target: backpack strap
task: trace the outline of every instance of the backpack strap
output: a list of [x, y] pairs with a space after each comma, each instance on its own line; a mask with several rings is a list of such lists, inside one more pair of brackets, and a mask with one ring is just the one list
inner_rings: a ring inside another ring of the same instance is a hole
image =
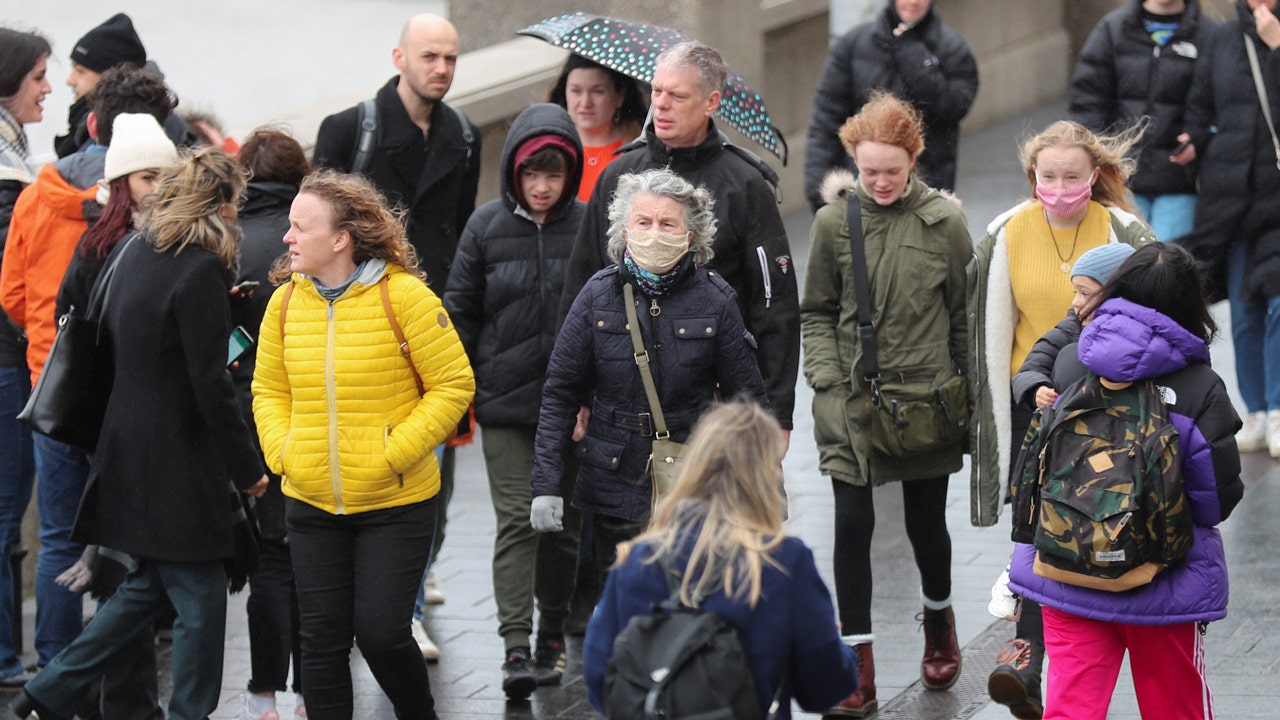
[[378, 125], [377, 110], [375, 99], [368, 99], [361, 102], [357, 107], [357, 140], [354, 154], [352, 159], [350, 172], [354, 174], [363, 174], [370, 163], [375, 145]]
[[419, 397], [425, 394], [424, 385], [416, 367], [412, 360], [409, 345], [401, 327], [394, 313], [389, 295], [388, 284], [388, 275], [384, 274], [379, 283], [380, 293], [385, 312], [397, 341], [400, 354], [407, 362], [413, 374]]
[[279, 318], [279, 322], [281, 342], [283, 342], [285, 335], [287, 308], [292, 294], [296, 288], [296, 284], [291, 280], [285, 289], [282, 300]]

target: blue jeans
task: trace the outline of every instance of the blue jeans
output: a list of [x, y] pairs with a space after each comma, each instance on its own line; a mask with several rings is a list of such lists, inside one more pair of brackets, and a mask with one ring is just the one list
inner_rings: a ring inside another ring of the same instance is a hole
[[1197, 196], [1193, 194], [1135, 195], [1134, 199], [1139, 210], [1148, 221], [1157, 239], [1161, 241], [1168, 241], [1186, 234], [1193, 228]]
[[173, 629], [172, 679], [173, 687], [168, 709], [170, 720], [203, 720], [217, 708], [222, 680], [227, 594], [226, 577], [222, 561], [202, 562], [172, 562], [141, 558], [139, 567], [129, 574], [80, 635], [52, 660], [24, 689], [33, 698], [58, 716], [70, 718], [82, 707], [86, 693], [116, 659], [117, 652], [144, 633], [151, 633], [157, 615], [171, 604], [177, 614]]
[[24, 364], [18, 367], [0, 367], [0, 679], [23, 672], [24, 668], [19, 656], [21, 648], [15, 648], [11, 631], [14, 610], [12, 589], [14, 582], [9, 561], [11, 549], [19, 543], [22, 519], [31, 497], [35, 473], [31, 431], [15, 417], [25, 405], [30, 392], [30, 373]]
[[85, 546], [71, 540], [71, 532], [90, 469], [85, 453], [35, 432], [34, 441], [38, 489], [37, 493], [41, 544], [36, 571], [36, 592], [37, 610], [35, 632], [35, 644], [39, 666], [45, 666], [80, 633], [83, 625], [82, 597], [58, 584], [55, 579], [79, 559]]
[[444, 540], [448, 506], [452, 495], [454, 483], [454, 469], [456, 449], [441, 443], [434, 451], [440, 471], [441, 484], [436, 499], [436, 521], [427, 562], [417, 592], [414, 608], [414, 618], [420, 621], [425, 618], [425, 585], [428, 573], [430, 573], [435, 559]]
[[1247, 262], [1246, 242], [1239, 238], [1232, 245], [1228, 253], [1227, 272], [1228, 293], [1238, 389], [1249, 413], [1280, 409], [1280, 297], [1249, 299], [1242, 298], [1242, 288]]

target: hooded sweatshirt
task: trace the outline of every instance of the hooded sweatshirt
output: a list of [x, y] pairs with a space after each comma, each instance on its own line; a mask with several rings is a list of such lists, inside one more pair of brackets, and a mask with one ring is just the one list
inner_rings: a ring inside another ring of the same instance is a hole
[[[451, 270], [444, 300], [476, 374], [476, 418], [482, 426], [536, 426], [547, 365], [556, 339], [558, 305], [565, 278], [565, 270], [586, 206], [575, 198], [582, 174], [582, 147], [572, 120], [564, 109], [552, 104], [538, 104], [524, 110], [511, 126], [502, 153], [501, 197], [478, 208], [467, 223]], [[527, 147], [549, 143], [569, 146], [576, 155], [567, 172], [561, 198], [539, 226], [519, 200], [516, 158], [525, 156]]]

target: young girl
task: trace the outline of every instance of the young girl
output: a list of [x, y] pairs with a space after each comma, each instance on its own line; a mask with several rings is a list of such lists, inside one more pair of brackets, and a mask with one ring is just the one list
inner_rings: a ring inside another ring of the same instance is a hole
[[1199, 291], [1203, 282], [1191, 255], [1180, 246], [1160, 243], [1139, 248], [1120, 268], [1085, 311], [1090, 320], [1079, 336], [1078, 357], [1087, 370], [1114, 382], [1155, 381], [1168, 405], [1169, 419], [1179, 431], [1179, 453], [1195, 537], [1185, 564], [1165, 568], [1149, 584], [1121, 593], [1093, 590], [1042, 578], [1033, 571], [1035, 551], [1031, 545], [1017, 545], [1010, 569], [1010, 589], [1043, 606], [1045, 648], [1050, 658], [1043, 718], [1104, 719], [1121, 665], [1127, 651], [1140, 710], [1144, 717], [1205, 720], [1213, 717], [1211, 697], [1204, 675], [1204, 624], [1225, 617], [1228, 591], [1225, 555], [1216, 525], [1227, 518], [1244, 493], [1234, 435], [1241, 425], [1222, 380], [1209, 366], [1208, 344], [1217, 330]]
[[602, 598], [588, 628], [583, 653], [584, 680], [591, 703], [604, 713], [604, 676], [617, 637], [633, 616], [650, 614], [652, 605], [670, 597], [663, 565], [678, 578], [681, 601], [720, 616], [737, 630], [750, 666], [762, 717], [782, 682], [777, 719], [789, 719], [792, 695], [805, 710], [821, 711], [852, 692], [858, 683], [854, 652], [841, 642], [830, 595], [816, 568], [812, 553], [800, 539], [786, 536], [782, 528], [785, 506], [781, 461], [786, 447], [777, 422], [757, 404], [734, 402], [711, 409], [695, 428], [682, 462], [684, 467], [672, 493], [660, 504], [647, 531], [633, 541], [619, 546], [617, 564], [608, 576]]

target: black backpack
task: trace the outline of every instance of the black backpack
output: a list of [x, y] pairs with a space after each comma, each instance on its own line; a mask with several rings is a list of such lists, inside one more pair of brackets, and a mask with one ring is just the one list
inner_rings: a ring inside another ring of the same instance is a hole
[[692, 718], [699, 720], [764, 720], [758, 701], [751, 669], [736, 630], [715, 614], [682, 604], [679, 598], [679, 583], [664, 561], [660, 561], [670, 592], [669, 598], [652, 606], [650, 614], [633, 616], [615, 640], [612, 656], [607, 665], [604, 682], [604, 701], [606, 716], [611, 720], [648, 720]]
[[[377, 108], [375, 99], [368, 99], [357, 104], [357, 138], [349, 172], [353, 174], [364, 174], [370, 164], [377, 138], [378, 122]], [[472, 157], [475, 138], [470, 121], [461, 110], [446, 105], [454, 113], [460, 123], [467, 152], [463, 167], [464, 175], [469, 168]]]
[[1025, 437], [1011, 489], [1013, 512], [1013, 541], [1033, 544], [1037, 550], [1034, 572], [1042, 577], [1100, 590], [1124, 591], [1150, 582], [1161, 569], [1183, 562], [1193, 541], [1192, 523], [1183, 481], [1179, 436], [1168, 416], [1168, 408], [1158, 387], [1150, 379], [1132, 383], [1110, 383], [1089, 372], [1086, 377], [1065, 389], [1053, 407], [1039, 409]]

